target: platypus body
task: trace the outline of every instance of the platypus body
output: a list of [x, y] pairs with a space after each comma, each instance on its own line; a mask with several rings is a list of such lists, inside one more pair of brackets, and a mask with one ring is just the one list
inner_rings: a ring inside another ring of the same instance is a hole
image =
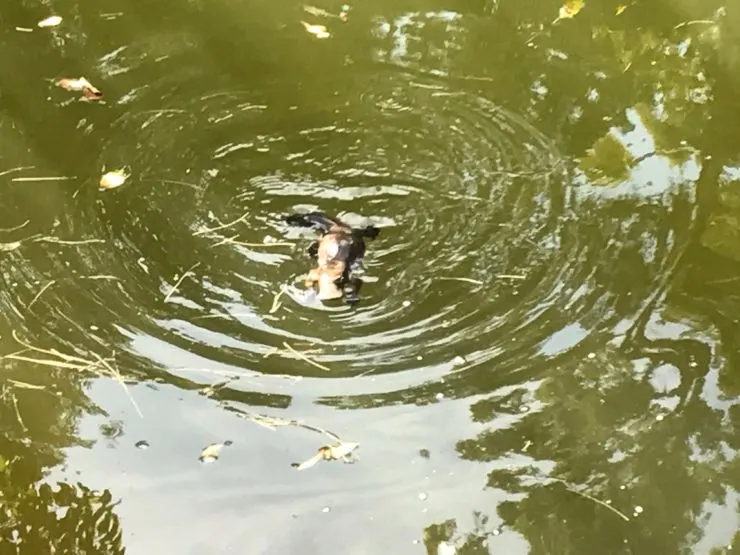
[[380, 230], [373, 226], [355, 229], [338, 220], [319, 212], [313, 212], [304, 214], [292, 214], [286, 218], [287, 223], [297, 226], [313, 228], [321, 232], [320, 238], [309, 247], [308, 252], [317, 262], [317, 267], [311, 270], [305, 280], [306, 287], [318, 286], [318, 300], [331, 300], [343, 297], [346, 293], [348, 302], [353, 303], [359, 300], [359, 290], [362, 284], [359, 278], [351, 274], [361, 264], [366, 250], [365, 238], [376, 238]]

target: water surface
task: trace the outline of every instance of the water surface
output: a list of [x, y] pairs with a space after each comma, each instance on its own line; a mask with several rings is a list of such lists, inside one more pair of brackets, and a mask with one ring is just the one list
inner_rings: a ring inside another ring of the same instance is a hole
[[[8, 553], [124, 553], [535, 553], [727, 553], [738, 546], [738, 396], [736, 358], [738, 261], [738, 89], [740, 12], [734, 4], [696, 2], [571, 5], [572, 18], [560, 18], [552, 3], [407, 1], [307, 6], [297, 2], [67, 2], [27, 2], [3, 9], [3, 89], [0, 95], [0, 343], [5, 356], [0, 374], [0, 542]], [[360, 305], [301, 303], [312, 233], [285, 225], [288, 212], [317, 209], [382, 231], [369, 246]], [[336, 437], [360, 444], [356, 463], [325, 462], [300, 472], [292, 468]], [[84, 76], [103, 92], [103, 102], [80, 102], [78, 94], [53, 86], [57, 78]], [[98, 190], [101, 174], [122, 167], [130, 177], [120, 189]], [[231, 442], [210, 465], [197, 460], [206, 444]], [[35, 27], [52, 12], [64, 18], [57, 28]], [[302, 23], [326, 26], [325, 39], [309, 32]]]

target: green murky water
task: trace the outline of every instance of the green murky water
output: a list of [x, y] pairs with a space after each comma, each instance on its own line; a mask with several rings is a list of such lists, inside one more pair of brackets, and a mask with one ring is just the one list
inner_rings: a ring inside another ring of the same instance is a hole
[[[740, 423], [737, 347], [740, 271], [740, 82], [740, 5], [734, 2], [589, 2], [571, 18], [558, 19], [558, 3], [487, 0], [327, 3], [306, 10], [300, 2], [159, 2], [70, 0], [51, 3], [24, 1], [2, 8], [0, 89], [0, 429], [0, 545], [2, 553], [148, 553], [713, 554], [737, 550]], [[369, 246], [360, 305], [307, 305], [296, 292], [311, 262], [306, 252], [311, 236], [283, 223], [286, 213], [320, 208], [357, 225], [370, 221], [383, 230]], [[299, 472], [294, 467], [337, 439], [360, 444], [354, 464], [326, 460]], [[103, 92], [103, 102], [82, 102], [54, 82], [83, 76]], [[100, 175], [120, 167], [131, 175], [121, 188], [98, 191]], [[198, 462], [202, 448], [226, 442], [212, 464]], [[63, 16], [61, 25], [39, 29], [35, 24], [52, 13]], [[329, 36], [317, 37], [301, 24], [324, 25]]]

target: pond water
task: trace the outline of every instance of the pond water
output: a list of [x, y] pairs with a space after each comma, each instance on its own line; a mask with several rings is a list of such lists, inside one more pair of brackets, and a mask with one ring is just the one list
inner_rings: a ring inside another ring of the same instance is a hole
[[[508, 2], [504, 0], [382, 0], [348, 3], [262, 2], [23, 1], [3, 8], [0, 108], [0, 533], [2, 553], [294, 553], [721, 554], [740, 548], [740, 385], [737, 353], [740, 270], [740, 103], [740, 5], [720, 2]], [[307, 252], [314, 233], [285, 224], [286, 214], [318, 209], [358, 227], [372, 223], [381, 233], [369, 242], [359, 304], [309, 302], [301, 282], [313, 263]], [[56, 86], [58, 79], [85, 77], [103, 98], [83, 101], [83, 92]], [[328, 444], [350, 456], [295, 469]], [[101, 175], [120, 168], [127, 179], [120, 187], [100, 189]], [[57, 26], [36, 26], [50, 14], [63, 17]]]

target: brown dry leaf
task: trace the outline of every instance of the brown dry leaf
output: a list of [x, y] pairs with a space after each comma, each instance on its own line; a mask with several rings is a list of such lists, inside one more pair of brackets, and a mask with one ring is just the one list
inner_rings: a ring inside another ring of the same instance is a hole
[[311, 467], [321, 460], [340, 460], [343, 462], [351, 462], [353, 452], [359, 447], [359, 443], [349, 442], [340, 442], [334, 446], [326, 445], [319, 448], [317, 454], [301, 463], [292, 463], [297, 470], [303, 470]]
[[131, 175], [123, 169], [116, 170], [105, 173], [101, 178], [99, 184], [101, 190], [106, 190], [121, 187]]
[[51, 27], [58, 26], [63, 21], [62, 17], [54, 15], [46, 18], [38, 22], [37, 25], [40, 28]]
[[102, 92], [95, 87], [84, 77], [78, 78], [63, 78], [56, 82], [56, 85], [68, 91], [81, 92], [83, 93], [83, 97], [89, 100], [100, 100], [102, 97]]
[[572, 18], [576, 15], [582, 10], [585, 5], [585, 0], [569, 0], [560, 8], [559, 12], [558, 19], [565, 19]]
[[314, 35], [316, 38], [321, 39], [329, 38], [331, 36], [327, 29], [324, 25], [320, 25], [310, 24], [304, 21], [300, 21], [306, 30], [308, 32]]

